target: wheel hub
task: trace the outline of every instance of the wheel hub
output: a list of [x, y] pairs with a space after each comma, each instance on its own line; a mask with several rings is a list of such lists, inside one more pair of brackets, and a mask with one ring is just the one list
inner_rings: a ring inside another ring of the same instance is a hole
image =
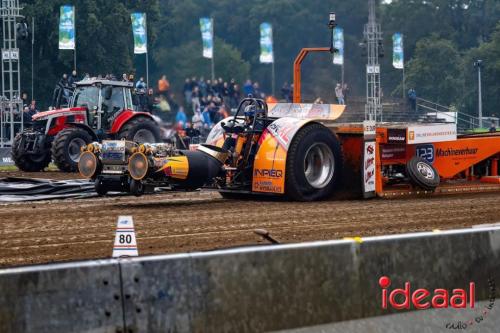
[[139, 143], [153, 143], [155, 142], [155, 138], [153, 134], [150, 130], [146, 129], [139, 129], [135, 134], [133, 138], [133, 141]]
[[334, 174], [335, 164], [333, 153], [329, 146], [323, 143], [314, 143], [308, 150], [305, 155], [304, 162], [304, 173], [309, 184], [313, 187], [319, 189], [326, 187], [330, 182]]
[[431, 180], [434, 179], [435, 175], [433, 169], [427, 164], [422, 162], [418, 162], [417, 165], [417, 169], [419, 173], [427, 179]]
[[68, 151], [70, 159], [74, 162], [78, 162], [80, 158], [81, 148], [81, 147], [86, 145], [86, 142], [81, 138], [75, 138], [70, 141], [70, 142], [68, 146]]

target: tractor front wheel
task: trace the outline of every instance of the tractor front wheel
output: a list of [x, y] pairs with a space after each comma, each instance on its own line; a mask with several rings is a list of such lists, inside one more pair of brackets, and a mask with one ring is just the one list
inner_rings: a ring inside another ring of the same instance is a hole
[[161, 141], [160, 129], [156, 123], [152, 120], [148, 118], [144, 117], [138, 117], [133, 119], [126, 123], [120, 131], [118, 136], [120, 139], [124, 139], [138, 143], [156, 143]]
[[14, 143], [12, 147], [12, 151], [11, 155], [13, 160], [15, 164], [21, 171], [30, 172], [35, 172], [42, 171], [48, 166], [51, 161], [51, 156], [50, 151], [47, 150], [40, 154], [30, 154], [25, 152], [24, 149], [22, 139], [22, 133], [18, 133], [14, 139]]
[[75, 127], [62, 129], [56, 136], [52, 145], [52, 157], [55, 163], [61, 171], [70, 172], [74, 172], [78, 170], [78, 163], [81, 152], [81, 147], [86, 145], [92, 141], [92, 138], [88, 132], [81, 128]]

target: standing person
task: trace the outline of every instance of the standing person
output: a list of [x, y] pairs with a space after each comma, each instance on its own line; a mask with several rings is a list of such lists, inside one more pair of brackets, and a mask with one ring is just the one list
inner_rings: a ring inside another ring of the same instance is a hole
[[30, 105], [23, 108], [23, 113], [22, 115], [23, 119], [23, 123], [25, 127], [30, 127], [33, 123], [32, 116], [39, 112], [38, 111], [36, 107], [36, 103], [35, 100], [32, 100]]
[[122, 82], [129, 82], [129, 80], [126, 73], [123, 73], [122, 76]]
[[188, 106], [191, 104], [191, 100], [192, 90], [191, 82], [190, 78], [186, 78], [185, 81], [184, 88], [183, 86], [183, 91], [185, 99], [186, 106]]
[[284, 83], [281, 89], [281, 94], [283, 99], [288, 103], [290, 102], [290, 98], [289, 100], [290, 94], [290, 88], [288, 84], [288, 82], [284, 82]]
[[252, 82], [250, 79], [247, 79], [243, 87], [244, 97], [247, 97], [249, 95], [254, 95], [254, 90]]
[[347, 84], [348, 83], [344, 83], [342, 87], [342, 91], [344, 100], [344, 104], [348, 103], [347, 102], [347, 97], [350, 91], [350, 89]]
[[260, 87], [258, 82], [254, 82], [253, 85], [254, 97], [259, 98], [263, 98], [264, 96], [263, 92], [261, 92]]
[[213, 89], [212, 88], [211, 80], [207, 80], [206, 83], [206, 95], [203, 96], [213, 95], [214, 93]]
[[191, 122], [193, 126], [193, 128], [199, 131], [202, 129], [203, 125], [203, 117], [201, 112], [199, 108], [198, 110], [196, 110], [191, 120]]
[[223, 82], [222, 93], [222, 97], [225, 103], [228, 103], [229, 89], [229, 85], [227, 81]]
[[491, 125], [489, 129], [489, 132], [492, 133], [496, 132], [497, 131], [496, 129], [496, 125], [494, 121], [493, 122], [492, 120]]
[[195, 86], [192, 92], [192, 98], [191, 102], [193, 111], [193, 115], [195, 111], [200, 108], [200, 90], [198, 86]]
[[59, 82], [59, 84], [62, 89], [62, 91], [64, 102], [60, 103], [65, 105], [69, 104], [69, 101], [70, 95], [68, 90], [70, 87], [68, 79], [68, 76], [65, 72]]
[[21, 98], [22, 100], [23, 108], [27, 106], [28, 106], [28, 94], [25, 92], [23, 92], [21, 96], [22, 96]]
[[183, 129], [185, 128], [187, 121], [187, 117], [184, 111], [183, 107], [179, 107], [178, 111], [177, 111], [175, 119], [176, 125]]
[[75, 88], [76, 86], [76, 82], [78, 82], [77, 74], [76, 70], [73, 70], [71, 75], [68, 79], [68, 83], [70, 87]]
[[217, 82], [217, 93], [221, 99], [224, 92], [224, 82], [221, 77], [220, 77], [218, 81]]
[[40, 111], [37, 109], [36, 102], [35, 100], [32, 100], [29, 106], [29, 110], [32, 114], [33, 115], [38, 113]]
[[156, 102], [155, 100], [154, 93], [153, 89], [149, 88], [151, 89], [148, 89], [147, 96], [146, 111], [150, 113], [153, 113]]
[[231, 106], [232, 108], [236, 108], [237, 107], [239, 103], [241, 98], [241, 94], [239, 85], [235, 83], [233, 87], [233, 91], [231, 99]]
[[335, 90], [335, 94], [338, 104], [343, 105], [345, 104], [343, 92], [340, 83], [337, 83], [336, 86]]
[[167, 79], [166, 75], [162, 75], [158, 82], [158, 94], [161, 95], [166, 98], [168, 94], [168, 90], [170, 89], [170, 84], [168, 80]]
[[137, 82], [135, 86], [136, 89], [140, 91], [143, 91], [145, 93], [146, 88], [147, 88], [146, 84], [144, 80], [144, 77], [140, 77], [140, 78]]
[[201, 76], [199, 81], [198, 84], [200, 91], [201, 98], [202, 97], [207, 96], [207, 83], [204, 78], [205, 77]]
[[417, 97], [416, 92], [413, 88], [410, 88], [408, 91], [408, 100], [412, 111], [416, 111], [416, 101]]

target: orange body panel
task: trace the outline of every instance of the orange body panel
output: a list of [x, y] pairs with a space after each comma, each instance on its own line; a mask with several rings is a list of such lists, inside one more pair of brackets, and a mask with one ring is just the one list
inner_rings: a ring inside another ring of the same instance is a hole
[[420, 145], [408, 145], [409, 155], [414, 157], [416, 149], [420, 146], [432, 146], [434, 151], [434, 160], [433, 165], [438, 171], [442, 178], [452, 178], [476, 164], [488, 158], [500, 153], [500, 136], [493, 136], [489, 137], [476, 137], [460, 138], [455, 141], [439, 142]]
[[253, 167], [253, 172], [252, 191], [257, 192], [261, 192], [283, 194], [285, 191], [285, 184], [286, 162], [288, 148], [292, 141], [293, 137], [301, 127], [312, 121], [293, 118], [280, 118], [270, 124], [261, 137], [259, 143], [260, 145], [256, 155]]

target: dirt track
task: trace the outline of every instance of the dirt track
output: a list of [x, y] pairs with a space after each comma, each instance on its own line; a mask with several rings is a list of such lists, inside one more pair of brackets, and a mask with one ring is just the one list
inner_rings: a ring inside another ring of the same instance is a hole
[[0, 205], [0, 266], [8, 266], [94, 258], [105, 258], [111, 256], [117, 215], [133, 215], [136, 228], [140, 255], [204, 250], [265, 243], [252, 232], [256, 227], [270, 230], [271, 235], [282, 242], [294, 242], [341, 238], [348, 236], [362, 236], [463, 227], [500, 221], [500, 193], [481, 194], [462, 196], [447, 196], [411, 199], [356, 201], [335, 201], [311, 203], [297, 203], [274, 201], [232, 201], [221, 199], [217, 193], [195, 193], [163, 194], [139, 198], [131, 197], [117, 197], [8, 204]]

